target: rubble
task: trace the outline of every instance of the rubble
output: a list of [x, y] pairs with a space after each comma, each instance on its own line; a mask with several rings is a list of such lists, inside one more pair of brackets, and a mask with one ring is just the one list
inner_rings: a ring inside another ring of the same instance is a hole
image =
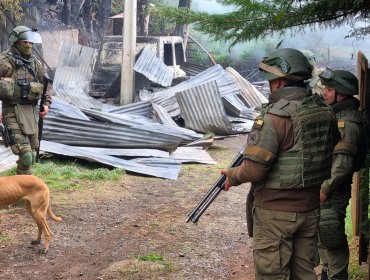
[[[213, 138], [205, 135], [226, 136], [249, 132], [256, 114], [255, 109], [262, 102], [266, 101], [262, 94], [233, 70], [229, 68], [225, 71], [220, 65], [213, 66], [173, 86], [171, 84], [173, 73], [167, 66], [148, 49], [144, 48], [133, 67], [159, 88], [144, 100], [122, 106], [116, 106], [105, 104], [90, 96], [89, 89], [96, 59], [96, 49], [70, 43], [63, 43], [53, 85], [54, 94], [52, 107], [44, 121], [44, 128], [40, 151], [49, 153], [84, 159], [123, 169], [135, 173], [176, 180], [183, 162], [195, 162], [205, 164], [216, 164], [205, 150], [213, 143]], [[10, 157], [8, 149], [0, 150], [2, 158], [6, 157], [15, 163], [16, 157]], [[0, 161], [0, 170], [9, 168], [9, 161], [5, 164]], [[183, 121], [184, 127], [177, 125]]]

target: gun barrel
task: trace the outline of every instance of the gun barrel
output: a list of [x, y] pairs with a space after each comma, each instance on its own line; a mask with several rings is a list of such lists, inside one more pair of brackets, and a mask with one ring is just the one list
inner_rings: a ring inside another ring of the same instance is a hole
[[222, 190], [224, 185], [220, 185], [222, 186], [217, 186], [214, 191], [209, 197], [208, 200], [199, 207], [198, 211], [195, 212], [190, 218], [190, 219], [194, 224], [198, 222], [199, 219], [211, 204], [214, 200], [219, 194]]
[[[190, 220], [194, 223], [196, 223], [209, 206], [224, 188], [225, 183], [226, 179], [226, 175], [221, 175], [216, 182], [198, 204], [187, 217], [185, 221], [187, 224]], [[238, 154], [231, 163], [229, 167], [234, 167], [239, 166], [242, 162], [244, 158], [242, 153], [238, 153]]]
[[[194, 222], [193, 219], [194, 216], [197, 216], [200, 211], [204, 206], [206, 204], [210, 205], [209, 204], [210, 199], [214, 200], [215, 196], [214, 195], [215, 191], [218, 192], [217, 194], [222, 190], [227, 176], [223, 175], [219, 177], [219, 178], [213, 186], [202, 199], [192, 211], [188, 216], [186, 220], [185, 221], [186, 223], [190, 221], [190, 220]], [[206, 210], [204, 208], [204, 210], [202, 213]]]

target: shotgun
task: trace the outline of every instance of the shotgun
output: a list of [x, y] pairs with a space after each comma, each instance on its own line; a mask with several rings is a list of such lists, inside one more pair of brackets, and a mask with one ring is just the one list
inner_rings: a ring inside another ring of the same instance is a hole
[[[224, 188], [226, 179], [226, 175], [221, 175], [211, 188], [198, 204], [187, 217], [185, 221], [187, 223], [190, 221], [194, 222], [192, 223], [197, 223], [202, 214], [204, 213], [209, 206]], [[229, 168], [235, 167], [240, 165], [243, 162], [244, 158], [242, 152], [244, 149], [240, 151], [230, 164]]]

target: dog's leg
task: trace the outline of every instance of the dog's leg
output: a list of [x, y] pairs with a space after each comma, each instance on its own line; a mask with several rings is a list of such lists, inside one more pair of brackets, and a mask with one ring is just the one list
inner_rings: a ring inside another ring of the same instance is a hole
[[32, 217], [36, 222], [38, 229], [38, 235], [36, 240], [31, 241], [31, 244], [36, 245], [41, 243], [42, 228], [39, 224], [34, 216], [34, 214], [31, 208], [31, 204], [30, 201], [26, 200], [25, 201], [25, 208], [26, 210]]
[[43, 193], [42, 196], [38, 197], [33, 197], [31, 201], [30, 199], [31, 209], [31, 214], [35, 221], [38, 227], [38, 235], [37, 239], [32, 243], [35, 244], [39, 244], [41, 241], [41, 235], [44, 234], [44, 248], [39, 252], [42, 253], [46, 253], [48, 250], [52, 234], [50, 229], [47, 223], [46, 218], [47, 211], [49, 204], [49, 198], [48, 193]]
[[[51, 231], [47, 223], [46, 218], [46, 214], [38, 212], [38, 213], [34, 215], [35, 220], [39, 229], [39, 234], [40, 232], [40, 228], [42, 233], [43, 231], [44, 237], [44, 247], [41, 251], [40, 249], [40, 253], [45, 253], [48, 251], [49, 247], [49, 245], [52, 235]], [[40, 243], [38, 239], [39, 239], [40, 233], [38, 237], [39, 238], [35, 241]]]

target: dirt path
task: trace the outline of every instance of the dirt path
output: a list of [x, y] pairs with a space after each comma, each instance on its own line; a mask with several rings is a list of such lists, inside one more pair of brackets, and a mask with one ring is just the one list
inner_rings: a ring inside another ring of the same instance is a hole
[[[61, 224], [50, 221], [50, 226], [54, 233], [54, 238], [49, 251], [46, 255], [38, 255], [39, 246], [30, 245], [31, 239], [35, 238], [37, 230], [33, 221], [22, 208], [15, 207], [10, 210], [0, 212], [1, 221], [0, 236], [11, 236], [11, 241], [0, 240], [0, 280], [11, 280], [94, 279], [225, 279], [253, 279], [253, 263], [251, 249], [251, 239], [247, 236], [245, 218], [245, 199], [249, 185], [233, 189], [227, 193], [222, 192], [196, 225], [184, 222], [187, 215], [219, 176], [219, 169], [226, 167], [246, 140], [246, 135], [217, 140], [209, 152], [214, 159], [218, 161], [218, 165], [183, 164], [179, 178], [175, 181], [139, 176], [125, 175], [120, 182], [98, 183], [86, 183], [86, 189], [82, 191], [52, 191], [54, 212], [65, 219]], [[150, 255], [155, 253], [166, 259], [164, 263], [141, 261], [134, 257]]]

